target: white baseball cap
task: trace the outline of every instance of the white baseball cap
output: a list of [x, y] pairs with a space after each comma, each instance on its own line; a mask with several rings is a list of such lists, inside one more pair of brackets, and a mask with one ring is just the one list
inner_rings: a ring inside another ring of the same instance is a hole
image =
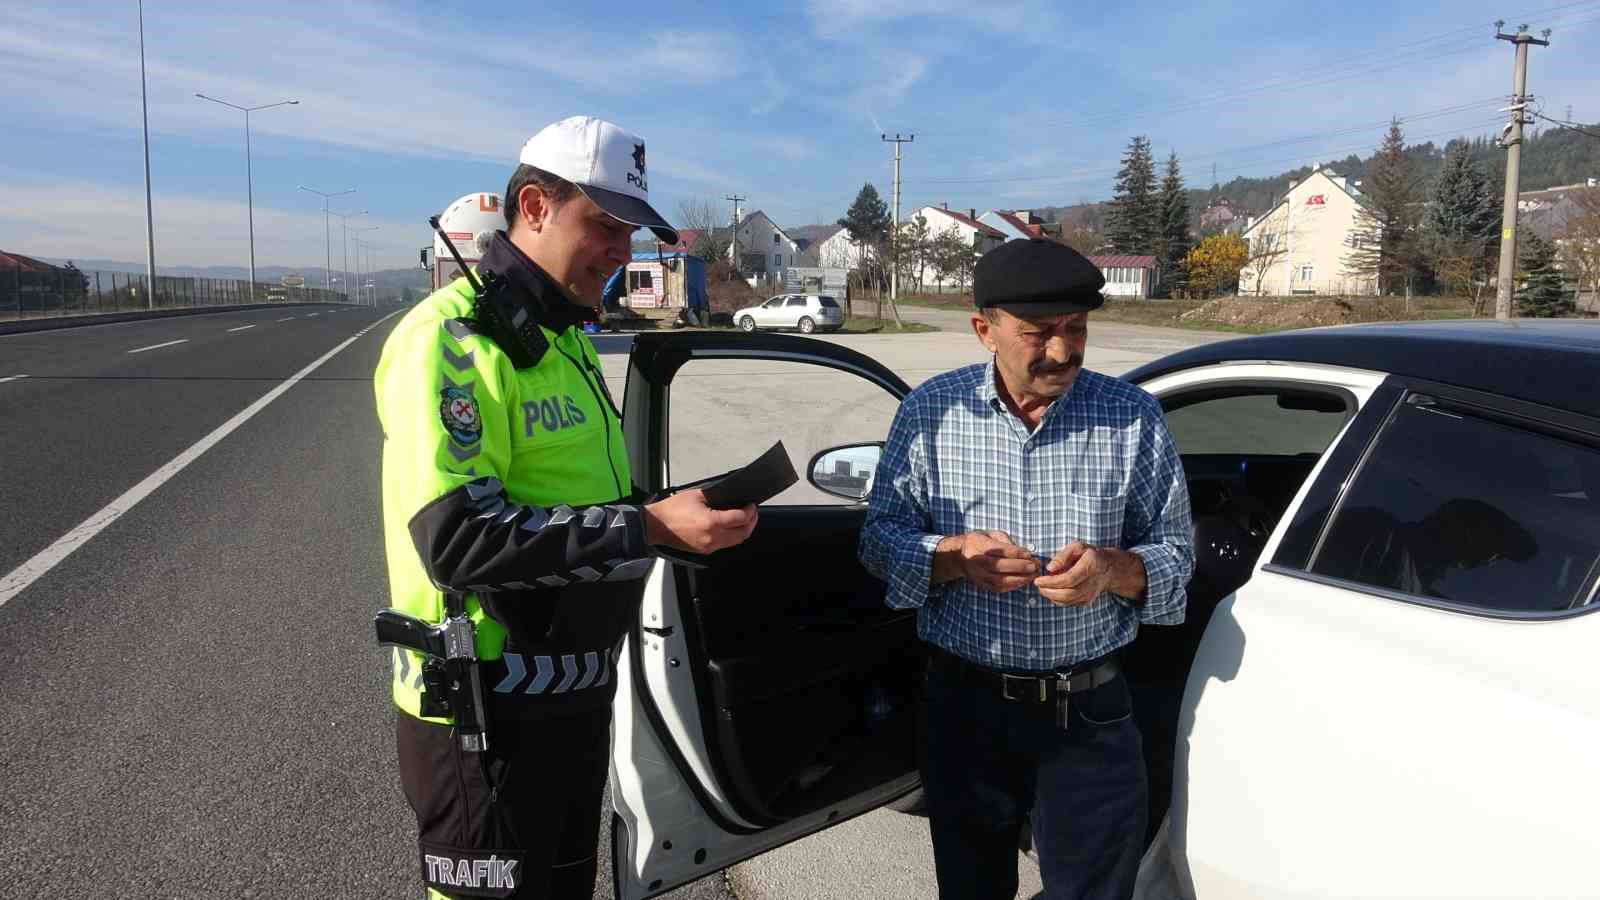
[[[610, 122], [588, 116], [574, 116], [549, 125], [529, 139], [520, 151], [520, 162], [543, 170], [573, 183], [592, 201], [610, 216], [626, 224], [650, 228], [664, 243], [677, 243], [679, 238], [675, 229], [648, 204], [645, 147], [642, 139]], [[513, 198], [507, 198], [508, 203], [518, 202]]]

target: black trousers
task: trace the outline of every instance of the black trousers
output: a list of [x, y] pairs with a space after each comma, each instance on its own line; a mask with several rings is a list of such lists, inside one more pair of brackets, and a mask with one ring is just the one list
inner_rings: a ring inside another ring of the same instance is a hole
[[1055, 704], [1005, 700], [997, 690], [967, 681], [939, 663], [937, 654], [928, 674], [925, 741], [921, 769], [930, 820], [940, 898], [947, 900], [1016, 897], [1018, 885], [1018, 849], [1023, 819], [1030, 818], [1046, 896], [1054, 900], [1121, 900], [1131, 896], [1142, 849], [1147, 813], [1147, 785], [1139, 732], [1133, 720], [1126, 679], [1121, 677], [1092, 690], [1072, 693], [1066, 729], [1058, 725]]
[[600, 806], [609, 763], [610, 707], [557, 717], [492, 722], [488, 752], [462, 752], [451, 728], [421, 721], [402, 712], [397, 714], [397, 740], [402, 786], [417, 819], [422, 880], [434, 894], [449, 897], [500, 897], [590, 900], [594, 889]]

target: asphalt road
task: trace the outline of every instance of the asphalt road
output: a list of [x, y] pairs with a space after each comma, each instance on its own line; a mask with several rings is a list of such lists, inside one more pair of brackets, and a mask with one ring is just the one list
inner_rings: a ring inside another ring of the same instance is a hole
[[[0, 607], [0, 775], [0, 897], [87, 896], [152, 897], [419, 896], [412, 820], [396, 782], [385, 656], [371, 642], [370, 616], [387, 595], [378, 517], [380, 441], [370, 378], [393, 319], [370, 309], [303, 306], [0, 336]], [[882, 811], [672, 893], [673, 898], [753, 898], [800, 896], [926, 896], [931, 877], [922, 822]], [[839, 339], [877, 356], [913, 382], [979, 356], [970, 338], [947, 334]], [[621, 393], [627, 339], [598, 340], [613, 391]], [[1153, 353], [1103, 350], [1100, 368], [1120, 371]], [[834, 856], [844, 845], [859, 858], [845, 882]], [[612, 896], [605, 840], [596, 897]]]

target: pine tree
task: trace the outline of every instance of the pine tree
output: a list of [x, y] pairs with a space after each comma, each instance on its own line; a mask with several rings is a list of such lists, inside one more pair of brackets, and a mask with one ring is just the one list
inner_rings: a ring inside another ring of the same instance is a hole
[[1573, 294], [1567, 290], [1562, 273], [1555, 265], [1556, 251], [1551, 243], [1530, 230], [1524, 246], [1523, 259], [1523, 286], [1516, 294], [1517, 315], [1527, 317], [1561, 317], [1575, 315], [1577, 307]]
[[1155, 190], [1156, 184], [1150, 141], [1144, 136], [1136, 136], [1131, 141], [1117, 178], [1115, 193], [1107, 217], [1106, 232], [1113, 251], [1117, 253], [1161, 256], [1161, 241], [1160, 202]]
[[1423, 224], [1426, 254], [1436, 278], [1457, 291], [1470, 294], [1475, 284], [1481, 290], [1498, 250], [1497, 238], [1499, 211], [1492, 194], [1488, 177], [1473, 159], [1470, 146], [1464, 141], [1452, 145], [1433, 187], [1431, 200]]
[[1434, 185], [1432, 201], [1425, 224], [1432, 232], [1454, 238], [1483, 238], [1493, 234], [1498, 224], [1499, 210], [1490, 192], [1488, 177], [1472, 159], [1470, 149], [1463, 143], [1457, 143], [1447, 154], [1444, 164]]
[[874, 185], [869, 182], [862, 187], [843, 218], [836, 223], [848, 232], [852, 241], [863, 247], [875, 246], [886, 238], [891, 221], [887, 206], [878, 193]]
[[1406, 289], [1419, 271], [1422, 258], [1419, 245], [1419, 207], [1422, 196], [1412, 161], [1406, 154], [1403, 132], [1395, 119], [1368, 168], [1362, 187], [1364, 195], [1356, 217], [1354, 244], [1344, 261], [1345, 271], [1352, 276], [1376, 279], [1379, 293], [1395, 293]]
[[1190, 215], [1189, 200], [1180, 171], [1178, 159], [1174, 151], [1169, 154], [1165, 178], [1162, 183], [1161, 202], [1162, 239], [1159, 260], [1162, 281], [1158, 294], [1162, 296], [1170, 296], [1174, 290], [1181, 289], [1186, 281], [1182, 264], [1193, 244], [1189, 223]]

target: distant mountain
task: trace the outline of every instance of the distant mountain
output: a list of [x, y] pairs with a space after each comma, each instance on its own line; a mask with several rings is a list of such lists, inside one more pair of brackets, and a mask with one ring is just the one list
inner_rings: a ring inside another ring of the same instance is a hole
[[[1524, 139], [1519, 188], [1524, 192], [1582, 182], [1587, 178], [1600, 177], [1600, 141], [1568, 129], [1545, 128]], [[1290, 182], [1305, 178], [1313, 170], [1309, 165], [1270, 176], [1258, 177], [1239, 177], [1208, 189], [1195, 187], [1203, 173], [1186, 172], [1186, 180], [1190, 186], [1190, 209], [1196, 220], [1208, 203], [1223, 197], [1248, 213], [1259, 214], [1268, 210], [1287, 190]], [[1423, 183], [1430, 184], [1439, 172], [1446, 153], [1458, 143], [1466, 143], [1472, 155], [1496, 185], [1503, 185], [1506, 155], [1488, 137], [1461, 138], [1438, 145], [1431, 141], [1407, 146], [1406, 151]], [[1032, 211], [1049, 221], [1061, 221], [1097, 230], [1103, 226], [1106, 201], [1036, 208]], [[1363, 180], [1372, 157], [1352, 154], [1342, 159], [1322, 161], [1321, 165], [1353, 181]], [[1600, 126], [1584, 126], [1591, 130], [1600, 130]], [[1494, 194], [1498, 208], [1500, 193]]]

